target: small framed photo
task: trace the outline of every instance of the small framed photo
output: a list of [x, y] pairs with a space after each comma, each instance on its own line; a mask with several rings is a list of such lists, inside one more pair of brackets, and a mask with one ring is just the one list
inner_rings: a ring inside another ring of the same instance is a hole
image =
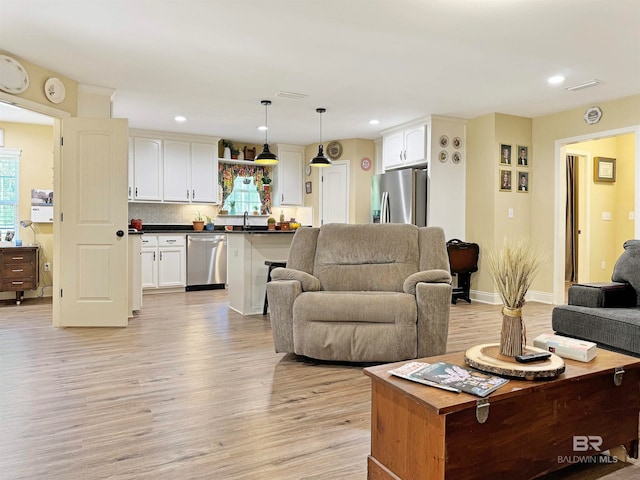
[[518, 146], [517, 149], [518, 154], [517, 161], [517, 166], [522, 167], [528, 167], [529, 165], [529, 148], [526, 146]]
[[518, 192], [524, 193], [529, 192], [529, 172], [523, 171], [518, 171], [517, 174], [517, 186], [516, 188]]
[[512, 174], [511, 170], [506, 170], [500, 169], [499, 174], [499, 179], [500, 191], [505, 192], [512, 192]]
[[312, 192], [312, 183], [311, 181], [307, 181], [305, 184], [305, 188], [306, 194], [311, 194]]
[[500, 144], [500, 164], [505, 165], [511, 165], [511, 154], [512, 146], [510, 145], [504, 144]]
[[609, 182], [613, 183], [616, 179], [616, 159], [612, 158], [600, 157], [594, 157], [594, 182]]

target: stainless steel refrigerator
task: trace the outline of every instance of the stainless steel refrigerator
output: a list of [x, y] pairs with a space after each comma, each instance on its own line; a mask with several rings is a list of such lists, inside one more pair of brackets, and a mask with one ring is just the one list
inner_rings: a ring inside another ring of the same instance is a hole
[[427, 195], [428, 175], [426, 169], [400, 169], [373, 176], [371, 183], [371, 223], [401, 223], [414, 224], [418, 226], [427, 226]]

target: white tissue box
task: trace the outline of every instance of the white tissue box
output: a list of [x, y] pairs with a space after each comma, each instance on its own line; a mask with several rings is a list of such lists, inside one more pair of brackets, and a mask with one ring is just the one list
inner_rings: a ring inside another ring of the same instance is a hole
[[547, 350], [561, 357], [584, 362], [588, 362], [595, 358], [597, 346], [595, 343], [563, 336], [552, 334], [542, 334], [534, 339], [534, 346], [540, 348]]

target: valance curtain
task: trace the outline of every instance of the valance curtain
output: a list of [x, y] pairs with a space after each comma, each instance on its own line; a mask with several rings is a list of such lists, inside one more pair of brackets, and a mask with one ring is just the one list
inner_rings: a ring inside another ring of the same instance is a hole
[[271, 192], [270, 183], [264, 183], [263, 178], [272, 179], [272, 167], [266, 166], [238, 164], [224, 163], [220, 163], [218, 167], [219, 183], [222, 193], [222, 205], [224, 205], [225, 201], [233, 191], [234, 182], [237, 177], [253, 177], [256, 186], [259, 194], [262, 205], [262, 214], [271, 214]]

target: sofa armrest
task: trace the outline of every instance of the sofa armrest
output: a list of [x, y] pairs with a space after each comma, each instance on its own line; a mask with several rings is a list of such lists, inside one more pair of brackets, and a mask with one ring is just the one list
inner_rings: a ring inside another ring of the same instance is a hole
[[615, 282], [607, 282], [605, 283], [596, 283], [574, 284], [569, 287], [568, 294], [568, 304], [571, 305], [595, 308], [632, 307], [636, 305], [636, 293], [631, 284]]
[[446, 352], [448, 334], [452, 287], [449, 283], [418, 283], [416, 287], [417, 317], [417, 354], [419, 358], [443, 354]]
[[278, 281], [281, 280], [294, 280], [300, 283], [303, 291], [319, 291], [321, 287], [319, 279], [312, 275], [303, 271], [287, 268], [280, 267], [273, 270], [271, 276], [272, 280]]
[[266, 286], [267, 295], [270, 311], [270, 320], [273, 339], [274, 339], [275, 352], [294, 353], [293, 328], [293, 305], [296, 299], [302, 292], [301, 282], [294, 280], [269, 281]]
[[416, 295], [416, 285], [421, 282], [426, 283], [442, 283], [451, 284], [452, 278], [448, 271], [439, 269], [433, 269], [431, 270], [419, 271], [407, 277], [403, 284], [403, 292]]

